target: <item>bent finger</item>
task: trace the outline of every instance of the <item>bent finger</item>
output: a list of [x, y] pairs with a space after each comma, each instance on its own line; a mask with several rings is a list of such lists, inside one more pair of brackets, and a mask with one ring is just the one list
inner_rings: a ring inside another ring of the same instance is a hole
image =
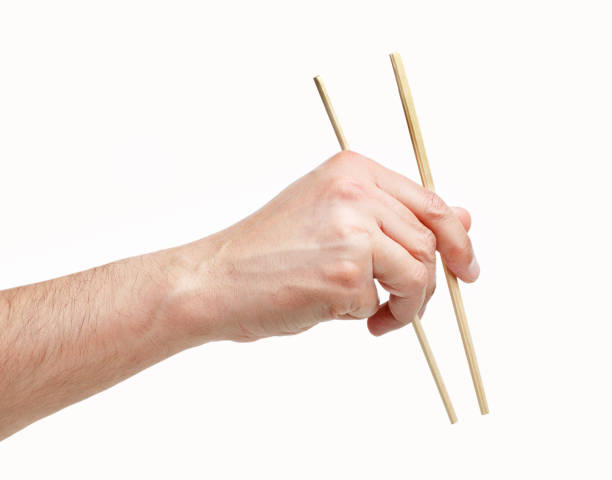
[[378, 310], [372, 317], [379, 318], [374, 323], [382, 322], [386, 325], [395, 324], [384, 311], [387, 307], [399, 326], [409, 323], [430, 297], [429, 291], [434, 291], [430, 284], [435, 284], [435, 275], [430, 275], [429, 269], [421, 262], [411, 256], [407, 250], [381, 233], [373, 240], [373, 270], [374, 276], [379, 282], [381, 286], [391, 294], [390, 299], [387, 306]]
[[437, 247], [442, 257], [451, 271], [464, 281], [471, 282], [477, 280], [479, 273], [479, 267], [475, 257], [470, 239], [462, 223], [452, 209], [446, 205], [440, 197], [409, 179], [373, 162], [373, 171], [377, 185], [409, 208], [423, 224], [433, 231], [437, 239]]

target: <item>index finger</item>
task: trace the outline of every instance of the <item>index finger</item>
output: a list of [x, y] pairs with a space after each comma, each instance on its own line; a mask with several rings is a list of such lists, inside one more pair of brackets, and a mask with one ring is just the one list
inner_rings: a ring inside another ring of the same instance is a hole
[[428, 227], [436, 236], [438, 250], [449, 269], [458, 277], [467, 282], [473, 282], [478, 278], [480, 269], [473, 250], [470, 238], [462, 224], [453, 211], [438, 195], [407, 178], [372, 161], [372, 172], [377, 186], [397, 199], [412, 211], [422, 223]]

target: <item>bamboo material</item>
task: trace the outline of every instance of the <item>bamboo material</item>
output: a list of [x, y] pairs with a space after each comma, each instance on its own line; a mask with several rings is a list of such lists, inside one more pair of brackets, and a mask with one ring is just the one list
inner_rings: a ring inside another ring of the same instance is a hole
[[[452, 425], [458, 421], [452, 404], [432, 351], [418, 315], [415, 316], [412, 322], [416, 334], [435, 382], [449, 419]], [[349, 150], [348, 144], [344, 135], [324, 84], [320, 76], [315, 76], [314, 80], [329, 118], [342, 150]]]
[[313, 79], [317, 88], [335, 133], [341, 148], [341, 150], [348, 150], [350, 149], [332, 105], [324, 84], [320, 76], [317, 76]]
[[[409, 131], [423, 186], [431, 191], [435, 191], [433, 180], [426, 153], [412, 97], [400, 54], [393, 52], [390, 56]], [[487, 401], [469, 328], [457, 279], [453, 273], [447, 268], [446, 264], [442, 262], [458, 325], [480, 409], [482, 415], [489, 413]]]

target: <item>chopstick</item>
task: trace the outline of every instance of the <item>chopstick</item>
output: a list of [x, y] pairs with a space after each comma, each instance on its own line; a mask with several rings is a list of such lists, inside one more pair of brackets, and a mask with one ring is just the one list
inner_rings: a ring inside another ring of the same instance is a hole
[[[457, 419], [454, 409], [427, 338], [424, 331], [419, 317], [416, 314], [412, 322], [416, 334], [435, 382], [449, 419], [452, 424], [456, 423]], [[329, 118], [342, 150], [349, 150], [348, 144], [341, 128], [325, 86], [320, 76], [315, 76], [314, 80]]]
[[[390, 56], [405, 116], [407, 122], [416, 159], [423, 186], [431, 191], [435, 190], [433, 181], [413, 101], [400, 53], [392, 53]], [[447, 268], [446, 264], [442, 262], [460, 333], [467, 359], [479, 406], [482, 415], [489, 413], [487, 401], [474, 348], [458, 283], [456, 276]]]
[[319, 93], [328, 116], [341, 148], [341, 150], [349, 150], [349, 146], [332, 105], [325, 86], [320, 76], [317, 76], [313, 79]]

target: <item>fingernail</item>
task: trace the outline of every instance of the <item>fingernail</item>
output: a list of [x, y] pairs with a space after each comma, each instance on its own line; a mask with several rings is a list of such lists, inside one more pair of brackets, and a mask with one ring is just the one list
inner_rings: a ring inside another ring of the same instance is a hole
[[468, 277], [473, 281], [477, 279], [479, 275], [480, 271], [480, 267], [477, 260], [475, 256], [474, 256], [466, 272]]

